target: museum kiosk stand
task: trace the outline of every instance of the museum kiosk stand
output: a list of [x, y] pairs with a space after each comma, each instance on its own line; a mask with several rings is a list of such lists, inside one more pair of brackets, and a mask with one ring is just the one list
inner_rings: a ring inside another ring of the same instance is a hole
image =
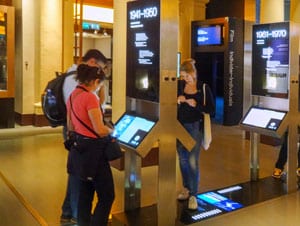
[[241, 121], [240, 126], [244, 129], [250, 132], [250, 176], [252, 181], [258, 180], [259, 176], [259, 167], [258, 150], [259, 136], [264, 135], [281, 138], [286, 130], [288, 133], [288, 143], [287, 178], [285, 191], [289, 193], [297, 190], [297, 178], [296, 176], [297, 162], [298, 125], [300, 124], [299, 101], [299, 25], [292, 22], [279, 22], [281, 23], [259, 24], [253, 26], [252, 41], [252, 88], [253, 101], [252, 105]]
[[[133, 1], [127, 3], [127, 39], [126, 80], [126, 111], [115, 125], [116, 135], [125, 152], [125, 161], [124, 165], [125, 175], [124, 209], [126, 214], [113, 215], [112, 225], [159, 225], [157, 226], [175, 225], [177, 214], [176, 187], [176, 139], [179, 139], [189, 150], [193, 147], [194, 141], [187, 132], [177, 120], [177, 76], [178, 16], [178, 6], [171, 0], [153, 0], [149, 1]], [[141, 167], [141, 159], [147, 155], [156, 142], [158, 145], [159, 151], [158, 174], [158, 191], [157, 206], [149, 224], [149, 219], [134, 214], [130, 222], [130, 212], [136, 210], [141, 213], [140, 193], [142, 188]]]

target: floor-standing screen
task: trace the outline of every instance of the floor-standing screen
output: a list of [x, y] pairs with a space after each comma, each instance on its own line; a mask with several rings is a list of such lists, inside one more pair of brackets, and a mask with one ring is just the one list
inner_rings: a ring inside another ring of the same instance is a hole
[[289, 67], [289, 22], [283, 22], [281, 23], [264, 24], [254, 25], [253, 28], [253, 40], [252, 71], [252, 94], [254, 95], [275, 97], [282, 98], [288, 98]]

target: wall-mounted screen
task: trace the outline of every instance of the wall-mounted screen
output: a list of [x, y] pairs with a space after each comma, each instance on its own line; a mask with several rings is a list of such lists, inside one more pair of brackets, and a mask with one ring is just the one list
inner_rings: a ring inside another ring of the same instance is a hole
[[197, 46], [214, 45], [219, 45], [223, 44], [222, 31], [222, 26], [220, 25], [211, 25], [209, 26], [198, 26], [196, 29], [196, 38]]
[[133, 148], [137, 148], [139, 145], [147, 135], [154, 126], [155, 125], [157, 120], [147, 119], [147, 118], [130, 113], [124, 113], [120, 119], [115, 123], [115, 129], [113, 134], [111, 135], [116, 138], [117, 138], [119, 142], [124, 144]]
[[276, 131], [285, 117], [287, 113], [288, 112], [282, 111], [262, 108], [256, 107], [251, 107], [248, 111], [244, 117], [241, 122], [242, 125], [246, 125], [250, 126], [257, 127], [269, 130]]
[[288, 98], [289, 82], [289, 22], [282, 22], [281, 23], [261, 24], [253, 26], [253, 41], [252, 45], [253, 49], [252, 54], [252, 95], [265, 96], [283, 98]]

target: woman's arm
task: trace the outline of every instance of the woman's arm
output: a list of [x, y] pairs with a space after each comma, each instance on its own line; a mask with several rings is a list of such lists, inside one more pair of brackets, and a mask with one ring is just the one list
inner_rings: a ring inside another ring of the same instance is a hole
[[90, 109], [88, 112], [89, 117], [92, 123], [93, 128], [96, 133], [101, 137], [107, 136], [113, 132], [113, 129], [110, 128], [104, 125], [102, 116], [101, 112], [99, 108], [93, 108], [95, 109]]

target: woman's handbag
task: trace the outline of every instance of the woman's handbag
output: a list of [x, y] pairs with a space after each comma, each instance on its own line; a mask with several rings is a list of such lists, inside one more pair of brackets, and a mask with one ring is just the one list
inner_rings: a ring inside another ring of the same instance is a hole
[[122, 151], [118, 141], [114, 138], [110, 136], [107, 144], [105, 150], [104, 148], [104, 153], [108, 161], [112, 161], [120, 158], [123, 157], [123, 151]]
[[[208, 113], [204, 113], [203, 111], [203, 120], [204, 122], [203, 131], [202, 144], [201, 142], [202, 147], [206, 150], [208, 150], [209, 147], [212, 140], [211, 125], [210, 114]], [[203, 93], [204, 97], [203, 104], [205, 107], [206, 103], [206, 94], [205, 83], [203, 83]]]
[[211, 124], [210, 115], [207, 113], [203, 113], [204, 122], [203, 133], [202, 146], [205, 150], [209, 150], [208, 149], [212, 140], [211, 129]]
[[75, 133], [71, 131], [70, 133], [69, 131], [69, 133], [66, 140], [64, 142], [64, 146], [66, 150], [70, 151], [72, 147], [73, 148], [75, 145], [76, 147], [76, 142]]

